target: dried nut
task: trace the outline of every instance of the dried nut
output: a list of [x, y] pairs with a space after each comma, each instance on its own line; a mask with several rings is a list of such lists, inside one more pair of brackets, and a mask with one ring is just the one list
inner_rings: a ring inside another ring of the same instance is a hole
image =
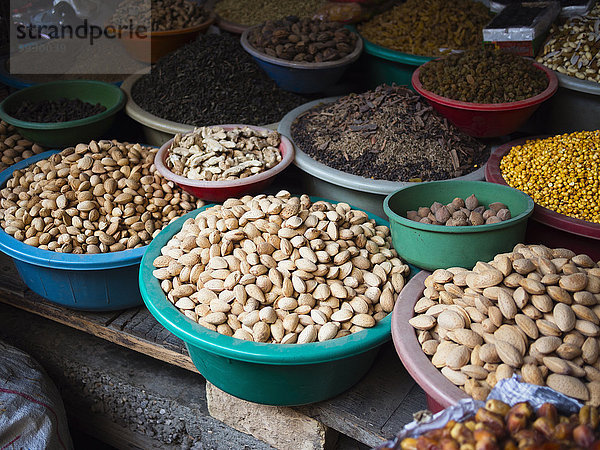
[[466, 282], [469, 287], [478, 289], [482, 289], [488, 287], [494, 286], [500, 283], [504, 278], [502, 274], [499, 270], [490, 270], [483, 273], [471, 273], [466, 276]]
[[437, 318], [437, 322], [439, 326], [448, 330], [452, 330], [465, 327], [465, 321], [462, 315], [456, 312], [451, 310], [444, 310]]
[[553, 336], [545, 336], [541, 337], [534, 342], [535, 349], [539, 352], [543, 354], [549, 354], [555, 351], [560, 346], [562, 342], [560, 338]]
[[586, 386], [583, 382], [576, 378], [566, 375], [557, 374], [553, 373], [548, 376], [545, 383], [551, 388], [557, 390], [557, 391], [574, 398], [585, 401], [589, 399], [589, 392]]
[[566, 332], [571, 331], [575, 327], [576, 321], [576, 316], [571, 307], [563, 303], [558, 303], [554, 306], [553, 315], [556, 324], [561, 331]]
[[427, 330], [433, 328], [436, 324], [436, 319], [429, 315], [424, 314], [411, 318], [409, 321], [410, 325], [417, 329], [423, 330]]
[[573, 292], [584, 290], [587, 284], [587, 278], [586, 274], [581, 272], [577, 272], [569, 275], [564, 276], [560, 279], [559, 284], [560, 287], [568, 291]]
[[566, 375], [570, 373], [570, 369], [569, 365], [565, 361], [560, 358], [551, 356], [547, 356], [543, 358], [544, 365], [551, 371], [555, 373], [562, 374]]
[[[333, 204], [323, 201], [312, 203], [308, 196], [294, 197], [283, 191], [276, 195], [245, 196], [240, 199], [228, 199], [223, 204], [208, 208], [185, 222], [182, 227], [161, 250], [161, 255], [154, 262], [154, 275], [162, 280], [161, 286], [167, 295], [186, 315], [209, 329], [238, 338], [260, 342], [291, 344], [330, 340], [373, 327], [393, 309], [395, 297], [404, 286], [404, 278], [410, 271], [390, 246], [391, 238], [387, 227], [378, 225], [361, 211], [354, 211], [346, 204]], [[416, 323], [428, 321], [433, 328], [436, 324], [435, 316], [421, 315], [411, 319]], [[453, 311], [466, 324], [470, 320], [467, 313]]]
[[537, 365], [533, 364], [524, 364], [521, 368], [521, 373], [523, 380], [527, 383], [539, 385], [541, 386], [544, 385], [544, 379], [540, 370]]
[[523, 362], [523, 358], [520, 352], [513, 346], [507, 342], [498, 340], [495, 343], [496, 350], [501, 360], [506, 364], [512, 367], [518, 368], [522, 366]]
[[455, 385], [460, 386], [465, 384], [467, 380], [467, 375], [459, 371], [453, 370], [448, 367], [443, 367], [440, 372]]
[[[174, 218], [203, 205], [203, 201], [196, 201], [171, 182], [166, 181], [157, 173], [153, 163], [157, 150], [134, 144], [127, 144], [105, 140], [68, 148], [20, 171], [15, 171], [0, 195], [0, 225], [17, 239], [45, 250], [67, 253], [88, 254], [113, 252], [142, 247], [150, 242], [154, 233], [159, 231]], [[161, 281], [169, 276], [170, 271], [158, 270]], [[177, 259], [180, 255], [163, 255]], [[121, 161], [121, 165], [115, 164], [115, 158]], [[187, 314], [187, 318], [193, 318], [193, 314]], [[159, 269], [169, 266], [160, 264]], [[139, 183], [144, 178], [145, 184]]]
[[450, 369], [459, 370], [469, 362], [470, 358], [470, 352], [468, 348], [464, 346], [460, 345], [451, 350], [446, 356], [446, 366], [452, 368]]

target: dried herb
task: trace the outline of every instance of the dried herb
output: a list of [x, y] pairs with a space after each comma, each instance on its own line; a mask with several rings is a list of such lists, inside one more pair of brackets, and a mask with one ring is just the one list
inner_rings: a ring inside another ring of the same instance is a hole
[[149, 112], [157, 116], [171, 121], [198, 126], [202, 126], [231, 123], [263, 125], [279, 121], [287, 112], [305, 102], [305, 98], [282, 90], [259, 68], [250, 55], [245, 52], [237, 39], [229, 35], [206, 34], [201, 36], [195, 41], [160, 59], [150, 73], [142, 77], [132, 88], [132, 97], [136, 103]]
[[428, 181], [446, 179], [468, 174], [485, 162], [487, 155], [482, 144], [461, 132], [438, 114], [415, 93], [404, 87], [381, 85], [373, 91], [345, 96], [332, 103], [319, 105], [300, 116], [292, 125], [291, 133], [296, 145], [314, 159], [333, 168], [352, 174], [375, 179], [395, 181]]

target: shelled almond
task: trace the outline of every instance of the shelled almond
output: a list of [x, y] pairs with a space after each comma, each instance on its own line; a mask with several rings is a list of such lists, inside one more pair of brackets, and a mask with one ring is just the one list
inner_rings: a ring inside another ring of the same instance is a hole
[[498, 380], [517, 374], [526, 382], [549, 386], [565, 394], [597, 406], [600, 402], [600, 266], [587, 255], [578, 255], [567, 249], [553, 249], [540, 245], [518, 245], [511, 252], [497, 255], [490, 263], [478, 262], [471, 270], [457, 267], [435, 270], [425, 281], [424, 296], [415, 303], [415, 315], [409, 322], [417, 331], [418, 340], [423, 350], [448, 379], [476, 399], [484, 399]]
[[388, 227], [378, 225], [363, 211], [353, 210], [345, 203], [334, 204], [324, 201], [311, 202], [309, 196], [293, 197], [285, 190], [275, 195], [259, 195], [226, 200], [223, 204], [211, 207], [185, 222], [180, 232], [174, 235], [154, 261], [154, 274], [170, 301], [188, 318], [218, 333], [256, 342], [289, 343], [307, 343], [332, 339], [370, 328], [392, 311], [396, 296], [403, 287], [410, 268], [400, 260], [392, 246]]

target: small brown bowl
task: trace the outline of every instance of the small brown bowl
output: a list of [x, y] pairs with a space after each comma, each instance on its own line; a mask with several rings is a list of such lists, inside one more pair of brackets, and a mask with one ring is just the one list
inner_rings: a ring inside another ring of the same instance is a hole
[[210, 12], [208, 19], [204, 22], [196, 26], [177, 30], [157, 31], [146, 34], [141, 37], [133, 36], [129, 36], [124, 33], [119, 33], [119, 38], [125, 48], [130, 55], [137, 60], [147, 63], [155, 63], [163, 56], [194, 40], [200, 33], [205, 33], [212, 23], [214, 23], [216, 16], [214, 12]]

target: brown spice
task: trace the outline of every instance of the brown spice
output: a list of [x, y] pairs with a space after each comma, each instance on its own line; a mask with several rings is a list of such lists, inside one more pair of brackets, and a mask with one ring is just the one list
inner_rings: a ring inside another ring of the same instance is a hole
[[470, 173], [482, 165], [488, 156], [481, 143], [463, 133], [438, 114], [416, 94], [405, 87], [381, 85], [373, 91], [345, 96], [332, 103], [317, 106], [298, 117], [292, 125], [291, 133], [296, 145], [314, 159], [333, 168], [349, 173], [369, 178], [393, 181], [428, 181], [452, 178]]

